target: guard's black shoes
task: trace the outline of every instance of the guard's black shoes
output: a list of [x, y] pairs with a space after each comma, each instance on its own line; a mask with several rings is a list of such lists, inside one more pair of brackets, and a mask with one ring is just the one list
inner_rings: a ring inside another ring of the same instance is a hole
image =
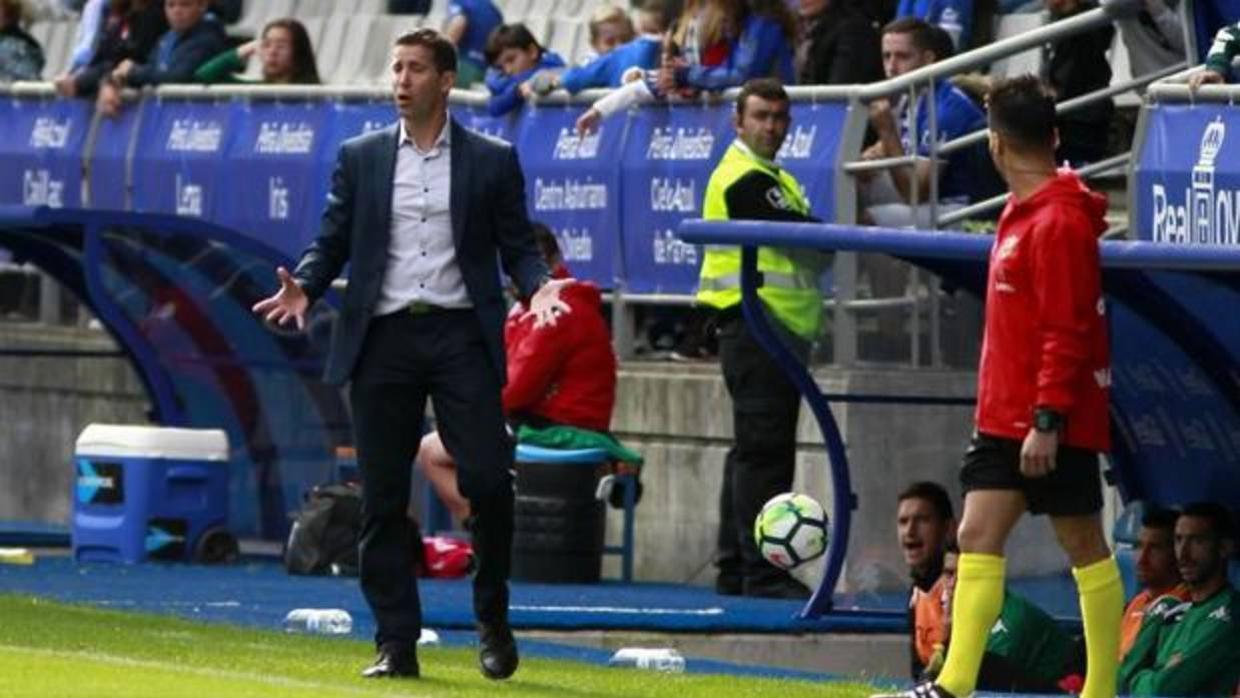
[[509, 625], [505, 622], [491, 624], [479, 623], [480, 642], [479, 661], [481, 672], [487, 679], [498, 680], [507, 679], [516, 671], [519, 661], [516, 643]]
[[394, 678], [398, 677], [417, 678], [421, 675], [416, 653], [407, 646], [393, 644], [380, 647], [378, 655], [374, 663], [363, 670], [360, 674], [365, 678]]
[[894, 693], [876, 694], [871, 695], [870, 698], [956, 698], [953, 694], [940, 686], [931, 682], [925, 682], [915, 686], [908, 690]]

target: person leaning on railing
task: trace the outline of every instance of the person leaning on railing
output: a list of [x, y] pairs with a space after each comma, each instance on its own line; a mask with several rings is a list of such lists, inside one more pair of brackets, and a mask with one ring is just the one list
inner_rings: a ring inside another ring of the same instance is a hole
[[1221, 84], [1235, 81], [1237, 72], [1234, 64], [1240, 53], [1240, 22], [1221, 28], [1216, 34], [1205, 62], [1204, 69], [1192, 75], [1189, 81], [1190, 90], [1205, 84]]
[[[312, 45], [304, 25], [294, 18], [280, 18], [267, 23], [259, 38], [218, 54], [194, 72], [194, 81], [207, 84], [226, 83], [238, 84], [251, 83], [284, 84], [317, 84], [321, 82]], [[262, 64], [261, 79], [253, 80], [242, 77], [246, 64], [256, 53]]]
[[160, 38], [168, 29], [168, 23], [161, 3], [156, 0], [112, 0], [108, 5], [92, 55], [86, 65], [72, 69], [54, 78], [54, 85], [58, 94], [65, 97], [93, 97], [101, 84], [118, 64], [126, 60], [141, 60], [148, 56]]

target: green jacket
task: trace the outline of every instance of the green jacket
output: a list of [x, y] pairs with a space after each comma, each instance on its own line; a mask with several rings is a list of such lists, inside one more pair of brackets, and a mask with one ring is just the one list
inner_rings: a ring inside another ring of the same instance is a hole
[[1146, 614], [1133, 646], [1120, 667], [1119, 690], [1135, 696], [1232, 696], [1240, 677], [1240, 591], [1228, 585], [1202, 603], [1182, 602], [1172, 596], [1164, 596], [1152, 604]]
[[1205, 63], [1206, 68], [1227, 78], [1231, 75], [1233, 61], [1240, 53], [1240, 22], [1223, 28], [1217, 32], [1207, 56]]
[[194, 73], [195, 82], [207, 84], [260, 84], [262, 80], [252, 80], [241, 77], [246, 69], [246, 64], [241, 59], [236, 48], [233, 48], [215, 55], [212, 59], [200, 66]]
[[1048, 613], [1009, 589], [1005, 593], [1000, 615], [987, 638], [986, 653], [1003, 657], [1011, 665], [1020, 667], [1025, 676], [1053, 686], [1063, 676], [1070, 653], [1072, 640]]

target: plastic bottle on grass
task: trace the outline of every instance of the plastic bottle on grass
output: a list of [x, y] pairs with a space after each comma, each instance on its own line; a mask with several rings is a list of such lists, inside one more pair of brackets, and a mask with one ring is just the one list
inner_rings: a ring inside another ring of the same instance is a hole
[[352, 619], [348, 612], [340, 609], [296, 609], [289, 612], [284, 621], [285, 632], [296, 633], [338, 635], [349, 634], [352, 629]]
[[622, 648], [615, 653], [609, 660], [609, 666], [631, 668], [670, 673], [684, 673], [686, 663], [684, 658], [676, 649]]

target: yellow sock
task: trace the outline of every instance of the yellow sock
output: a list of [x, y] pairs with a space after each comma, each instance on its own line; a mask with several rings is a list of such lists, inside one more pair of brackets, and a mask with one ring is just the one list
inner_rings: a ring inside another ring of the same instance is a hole
[[1114, 557], [1109, 557], [1089, 566], [1072, 570], [1078, 588], [1083, 621], [1087, 656], [1087, 676], [1080, 698], [1113, 698], [1116, 694], [1118, 662], [1118, 650], [1123, 609], [1124, 595], [1118, 567]]
[[989, 633], [1001, 611], [1004, 593], [1005, 559], [1001, 556], [973, 553], [963, 553], [959, 557], [957, 579], [952, 610], [952, 630], [947, 658], [936, 683], [960, 698], [964, 698], [973, 693]]

